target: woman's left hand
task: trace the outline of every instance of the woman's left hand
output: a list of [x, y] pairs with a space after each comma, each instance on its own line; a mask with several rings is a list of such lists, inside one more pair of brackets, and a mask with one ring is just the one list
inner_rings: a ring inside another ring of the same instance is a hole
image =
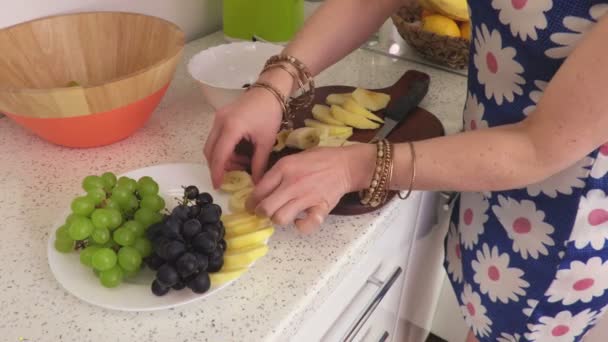
[[[316, 148], [285, 157], [280, 160], [268, 171], [257, 185], [249, 199], [247, 205], [250, 210], [254, 210], [260, 216], [270, 217], [275, 224], [284, 225], [293, 222], [303, 233], [308, 233], [316, 229], [324, 220], [332, 209], [336, 206], [343, 195], [367, 187], [372, 176], [375, 165], [375, 145], [363, 144], [358, 144], [349, 147], [333, 148]], [[300, 213], [306, 213], [306, 218], [299, 218]]]

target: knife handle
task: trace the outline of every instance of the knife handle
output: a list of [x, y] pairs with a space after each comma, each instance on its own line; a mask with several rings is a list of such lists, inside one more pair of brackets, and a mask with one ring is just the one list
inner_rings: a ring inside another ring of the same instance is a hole
[[422, 79], [416, 79], [412, 81], [406, 95], [398, 98], [387, 108], [385, 116], [390, 118], [400, 123], [422, 100], [426, 95], [428, 91], [430, 82], [429, 78], [424, 78]]

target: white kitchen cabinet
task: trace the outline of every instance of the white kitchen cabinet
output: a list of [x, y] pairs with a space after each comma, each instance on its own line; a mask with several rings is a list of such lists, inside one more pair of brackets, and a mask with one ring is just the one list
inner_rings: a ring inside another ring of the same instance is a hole
[[426, 226], [433, 223], [436, 210], [436, 194], [428, 192], [419, 192], [403, 203], [396, 213], [391, 225], [375, 244], [368, 254], [331, 294], [326, 302], [300, 328], [293, 341], [362, 341], [366, 342], [393, 341], [398, 321], [403, 320], [399, 316], [406, 311], [400, 309], [402, 305], [408, 305], [402, 299], [412, 241], [418, 232], [428, 230]]

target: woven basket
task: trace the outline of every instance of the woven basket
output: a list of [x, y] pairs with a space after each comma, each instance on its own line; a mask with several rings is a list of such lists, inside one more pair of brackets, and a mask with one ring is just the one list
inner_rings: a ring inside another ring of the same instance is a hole
[[402, 7], [398, 12], [391, 16], [393, 22], [403, 39], [412, 47], [429, 61], [456, 69], [463, 69], [468, 65], [470, 42], [463, 38], [458, 38], [439, 35], [421, 29], [421, 21], [420, 21], [422, 9], [417, 5]]

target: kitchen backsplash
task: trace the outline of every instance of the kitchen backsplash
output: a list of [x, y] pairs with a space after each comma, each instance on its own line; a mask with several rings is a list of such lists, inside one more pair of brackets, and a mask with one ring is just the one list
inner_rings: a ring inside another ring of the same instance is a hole
[[45, 16], [64, 13], [101, 10], [134, 12], [161, 17], [177, 24], [185, 31], [188, 40], [200, 37], [221, 29], [222, 11], [222, 0], [181, 0], [177, 1], [157, 0], [56, 0], [52, 1], [42, 0], [24, 0], [18, 2], [14, 1], [7, 5], [3, 5], [0, 14], [0, 28], [2, 28], [26, 21]]

